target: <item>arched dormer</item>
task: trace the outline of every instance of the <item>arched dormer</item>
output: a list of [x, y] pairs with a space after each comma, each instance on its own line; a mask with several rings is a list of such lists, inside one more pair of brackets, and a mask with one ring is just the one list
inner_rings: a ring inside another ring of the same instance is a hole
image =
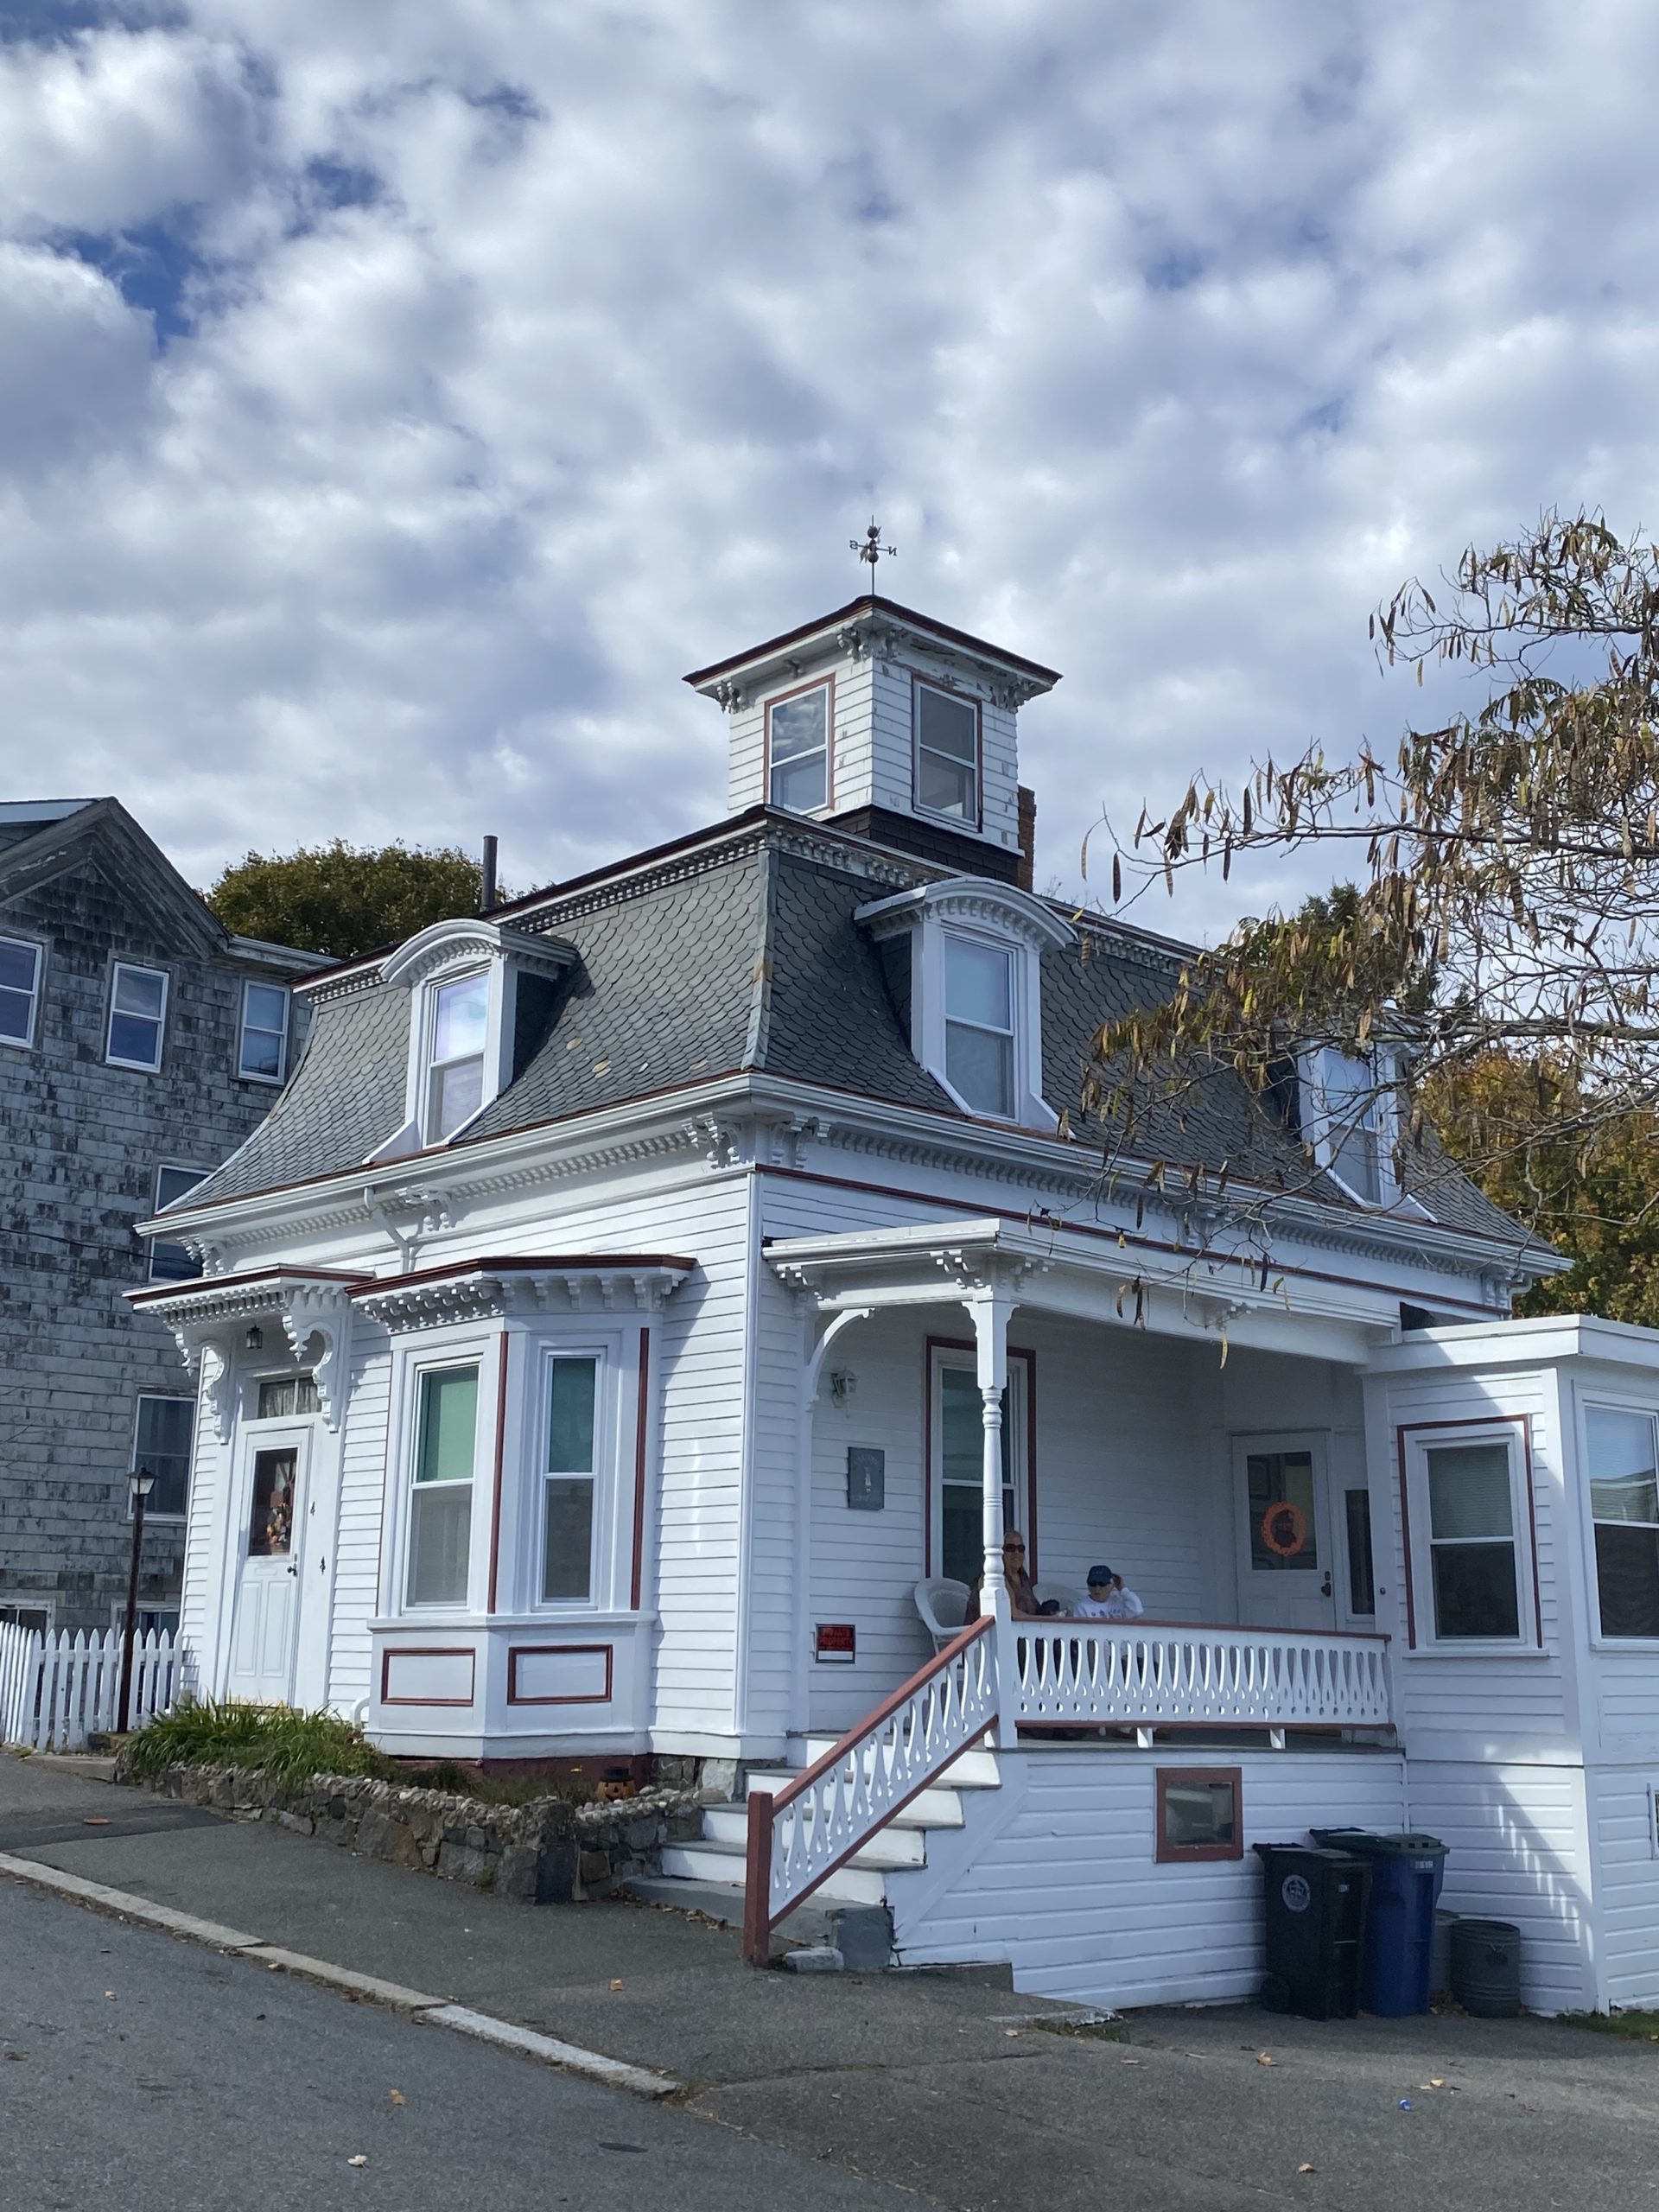
[[574, 948], [560, 941], [523, 932], [480, 916], [442, 920], [416, 934], [387, 957], [379, 969], [381, 983], [407, 989], [411, 996], [405, 1113], [403, 1127], [370, 1157], [378, 1161], [454, 1141], [514, 1078], [520, 1040], [539, 1027], [562, 977], [576, 958]]
[[855, 916], [881, 947], [899, 1005], [908, 1004], [912, 1051], [965, 1112], [1026, 1128], [1054, 1129], [1059, 1119], [1043, 1097], [1041, 953], [1075, 944], [1076, 933], [1047, 904], [1013, 886], [988, 878], [957, 876], [883, 899], [858, 908]]

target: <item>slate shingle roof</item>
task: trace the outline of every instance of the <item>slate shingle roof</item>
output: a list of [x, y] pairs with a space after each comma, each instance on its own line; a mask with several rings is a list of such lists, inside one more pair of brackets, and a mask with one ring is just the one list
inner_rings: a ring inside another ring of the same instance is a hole
[[[798, 826], [764, 817], [744, 836], [711, 835], [703, 849], [565, 896], [556, 891], [512, 915], [516, 927], [550, 933], [575, 949], [577, 960], [520, 1072], [467, 1134], [463, 1145], [749, 1069], [946, 1116], [957, 1109], [910, 1052], [907, 1018], [891, 990], [878, 949], [853, 913], [886, 889], [860, 867], [799, 850]], [[266, 1122], [188, 1202], [232, 1198], [356, 1166], [395, 1134], [404, 1120], [410, 993], [380, 984], [369, 967], [361, 984], [319, 1001], [305, 1058]], [[1043, 956], [1046, 1097], [1084, 1135], [1079, 1097], [1084, 1052], [1102, 1022], [1169, 988], [1179, 957], [1109, 925], [1085, 932], [1083, 945]], [[1310, 1178], [1300, 1143], [1230, 1075], [1208, 1079], [1154, 1136], [1172, 1164], [1227, 1165], [1237, 1178], [1318, 1195], [1349, 1211], [1353, 1202], [1324, 1177]], [[1406, 1177], [1437, 1221], [1515, 1246], [1521, 1232], [1432, 1151], [1408, 1166]], [[918, 883], [944, 872], [916, 861]]]

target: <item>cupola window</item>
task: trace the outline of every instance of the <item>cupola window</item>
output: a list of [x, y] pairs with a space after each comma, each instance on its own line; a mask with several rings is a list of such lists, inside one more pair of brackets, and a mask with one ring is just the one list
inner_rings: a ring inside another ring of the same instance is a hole
[[772, 806], [803, 814], [827, 807], [830, 798], [830, 752], [833, 711], [833, 679], [827, 679], [769, 702], [766, 711], [768, 800]]
[[979, 709], [976, 702], [918, 681], [912, 687], [915, 769], [915, 804], [921, 810], [977, 827], [979, 820]]

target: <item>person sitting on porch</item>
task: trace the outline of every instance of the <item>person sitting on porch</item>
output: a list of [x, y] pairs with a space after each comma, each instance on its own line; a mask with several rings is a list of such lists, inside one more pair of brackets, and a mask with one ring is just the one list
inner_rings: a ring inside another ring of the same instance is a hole
[[1116, 1620], [1129, 1620], [1142, 1617], [1145, 1608], [1138, 1595], [1125, 1586], [1123, 1580], [1107, 1565], [1096, 1565], [1089, 1571], [1087, 1596], [1076, 1605], [1074, 1618]]
[[1058, 1612], [1060, 1607], [1052, 1599], [1046, 1604], [1039, 1599], [1034, 1585], [1027, 1572], [1025, 1541], [1016, 1531], [1009, 1531], [1004, 1537], [1002, 1548], [1003, 1576], [1007, 1590], [1011, 1611], [1014, 1618], [1033, 1618]]

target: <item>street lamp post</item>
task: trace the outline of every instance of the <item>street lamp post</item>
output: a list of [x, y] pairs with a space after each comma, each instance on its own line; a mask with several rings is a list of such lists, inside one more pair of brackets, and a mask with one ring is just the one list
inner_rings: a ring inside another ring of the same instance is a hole
[[131, 1678], [145, 1503], [155, 1481], [149, 1470], [142, 1465], [128, 1478], [132, 1504], [132, 1542], [124, 1632], [118, 1708], [118, 1727], [121, 1733], [128, 1732], [130, 1722]]

